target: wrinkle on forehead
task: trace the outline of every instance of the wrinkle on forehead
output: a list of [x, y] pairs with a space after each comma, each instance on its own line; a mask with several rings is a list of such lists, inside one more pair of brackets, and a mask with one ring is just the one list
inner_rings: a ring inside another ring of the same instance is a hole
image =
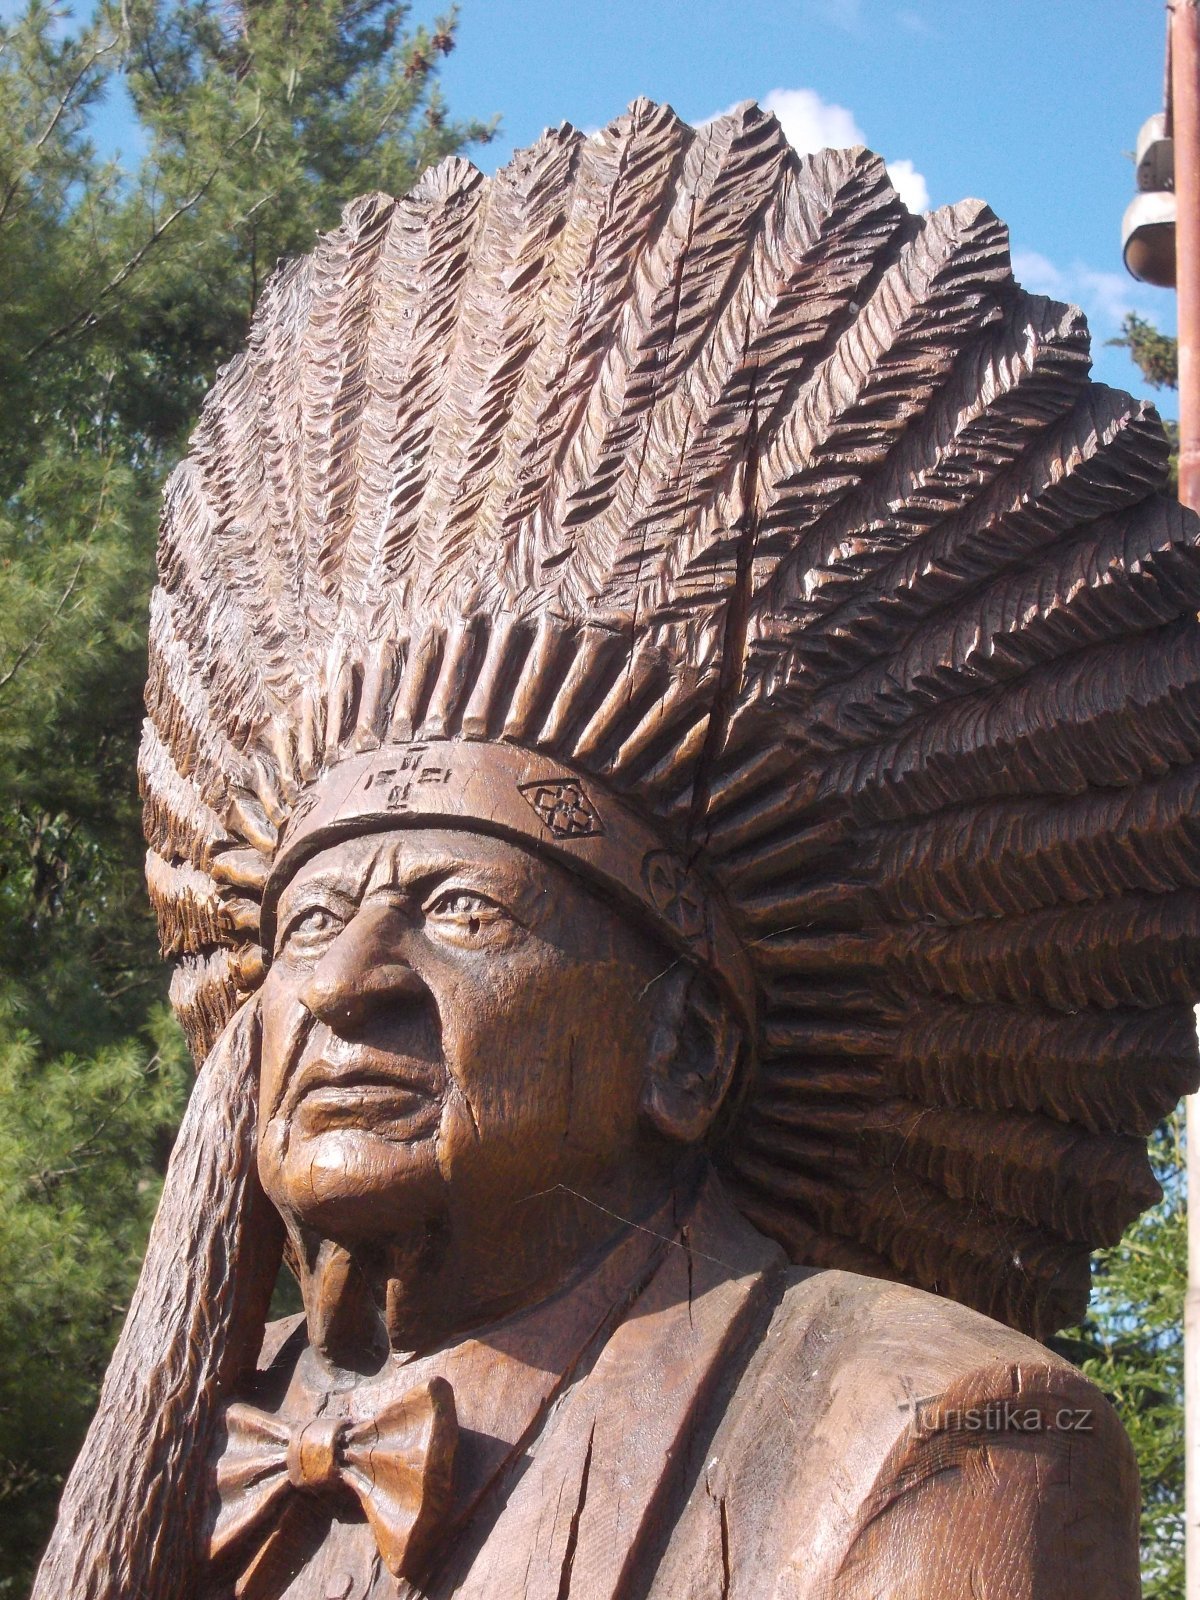
[[589, 898], [585, 886], [562, 869], [515, 844], [466, 829], [427, 829], [421, 828], [360, 835], [325, 848], [302, 865], [283, 893], [282, 902], [305, 890], [325, 889], [358, 903], [366, 896], [388, 890], [409, 891], [424, 884], [454, 879], [502, 901], [527, 927], [542, 921], [573, 889]]

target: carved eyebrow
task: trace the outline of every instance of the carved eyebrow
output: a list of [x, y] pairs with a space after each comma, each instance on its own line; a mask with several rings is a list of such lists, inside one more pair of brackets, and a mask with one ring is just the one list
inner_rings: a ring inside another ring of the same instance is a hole
[[358, 904], [365, 889], [374, 860], [374, 855], [366, 860], [347, 864], [344, 859], [307, 873], [301, 868], [299, 873], [281, 892], [277, 916], [282, 917], [298, 903], [317, 897], [336, 900], [351, 908]]
[[476, 860], [439, 844], [422, 853], [416, 835], [402, 842], [381, 840], [350, 864], [343, 860], [294, 879], [282, 892], [277, 913], [279, 924], [294, 917], [297, 909], [320, 901], [352, 914], [367, 896], [388, 892], [423, 899], [442, 882], [454, 881], [498, 900], [524, 927], [536, 926], [550, 908], [553, 897], [520, 865]]
[[299, 883], [289, 884], [281, 896], [277, 912], [277, 923], [281, 929], [299, 910], [311, 908], [314, 904], [326, 904], [350, 914], [356, 909], [361, 898], [361, 891], [353, 887], [347, 888], [344, 882], [332, 873], [321, 873]]
[[[533, 923], [539, 909], [546, 905], [548, 898], [525, 872], [490, 862], [477, 862], [447, 851], [432, 851], [423, 858], [388, 862], [376, 856], [364, 892], [364, 897], [390, 890], [423, 899], [433, 890], [446, 883], [460, 883], [465, 890], [477, 891], [495, 899], [525, 926]], [[386, 881], [379, 881], [378, 868], [385, 865], [391, 869]]]

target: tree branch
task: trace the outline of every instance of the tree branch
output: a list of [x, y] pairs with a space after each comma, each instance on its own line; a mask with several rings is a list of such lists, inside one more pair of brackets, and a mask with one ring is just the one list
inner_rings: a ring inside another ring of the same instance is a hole
[[19, 190], [23, 180], [32, 170], [32, 160], [43, 148], [56, 129], [80, 84], [103, 56], [116, 47], [117, 41], [114, 37], [106, 43], [95, 48], [65, 89], [46, 126], [30, 148], [29, 156], [23, 168], [13, 179], [0, 202], [0, 227], [5, 223], [12, 202]]
[[[51, 345], [86, 327], [94, 326], [99, 319], [99, 304], [118, 289], [134, 273], [151, 250], [178, 220], [197, 205], [222, 169], [219, 165], [213, 169], [190, 198], [182, 202], [161, 222], [156, 225], [140, 247], [98, 293], [89, 307], [83, 309], [25, 351], [23, 359], [32, 359]], [[263, 118], [259, 117], [243, 131], [224, 153], [228, 153], [258, 128]]]
[[18, 652], [11, 665], [0, 677], [0, 692], [7, 687], [20, 669], [41, 647], [54, 623], [58, 620], [76, 588], [87, 556], [86, 548], [81, 554], [69, 581], [50, 614], [37, 631]]
[[[142, 1088], [142, 1079], [134, 1081], [123, 1095], [87, 1134], [67, 1151], [63, 1160], [65, 1164], [56, 1168], [44, 1168], [30, 1175], [26, 1182], [29, 1189], [48, 1191], [64, 1178], [74, 1175], [102, 1158], [98, 1153], [88, 1160], [82, 1159], [88, 1155], [118, 1113], [126, 1108], [133, 1097]], [[157, 1050], [146, 1064], [143, 1077], [148, 1077], [161, 1063], [161, 1055]]]

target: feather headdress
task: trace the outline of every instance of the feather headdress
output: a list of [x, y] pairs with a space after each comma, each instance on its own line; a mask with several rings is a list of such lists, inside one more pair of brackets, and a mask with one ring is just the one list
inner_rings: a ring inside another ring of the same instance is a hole
[[512, 803], [485, 824], [578, 862], [711, 970], [754, 1027], [749, 1091], [717, 1158], [745, 1213], [800, 1260], [901, 1277], [1043, 1335], [1081, 1314], [1090, 1247], [1111, 1242], [1156, 1194], [1143, 1137], [1197, 1078], [1190, 1002], [1200, 986], [1200, 647], [1198, 523], [1161, 493], [1168, 447], [1152, 410], [1088, 381], [1088, 332], [1078, 311], [1022, 292], [1012, 279], [1005, 228], [981, 202], [909, 216], [876, 157], [858, 148], [797, 159], [771, 116], [747, 105], [698, 130], [644, 100], [599, 135], [553, 130], [489, 180], [456, 158], [428, 173], [406, 199], [361, 198], [311, 257], [281, 269], [258, 311], [247, 350], [222, 372], [165, 501], [142, 764], [151, 889], [166, 950], [179, 961], [172, 996], [201, 1055], [253, 990], [268, 955], [273, 884], [329, 826], [472, 816], [471, 772], [500, 773]]

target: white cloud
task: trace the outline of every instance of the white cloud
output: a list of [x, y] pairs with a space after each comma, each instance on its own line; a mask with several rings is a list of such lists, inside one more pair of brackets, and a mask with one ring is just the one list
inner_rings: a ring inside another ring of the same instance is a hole
[[916, 35], [931, 36], [934, 31], [927, 19], [919, 13], [912, 10], [902, 9], [896, 13], [896, 21], [903, 30]]
[[825, 101], [812, 89], [772, 89], [760, 102], [763, 108], [775, 114], [789, 142], [799, 154], [813, 153], [824, 148], [843, 148], [867, 143], [866, 137], [851, 112], [843, 106]]
[[854, 34], [860, 34], [864, 31], [863, 24], [863, 0], [808, 0], [808, 9], [823, 20]]
[[925, 178], [906, 157], [887, 163], [887, 171], [893, 185], [909, 210], [913, 212], [924, 212], [930, 208], [930, 196]]
[[1097, 337], [1106, 337], [1118, 331], [1123, 318], [1131, 311], [1154, 318], [1158, 303], [1126, 274], [1096, 269], [1079, 260], [1061, 268], [1038, 251], [1015, 249], [1012, 256], [1014, 275], [1025, 289], [1079, 305], [1084, 311]]
[[1080, 265], [1076, 269], [1086, 300], [1102, 315], [1117, 324], [1130, 311], [1136, 309], [1139, 299], [1144, 308], [1150, 305], [1149, 299], [1130, 292], [1135, 287], [1127, 274], [1103, 271]]
[[[868, 144], [868, 140], [852, 112], [840, 104], [824, 101], [816, 91], [805, 88], [794, 89], [776, 88], [768, 92], [760, 102], [763, 108], [775, 114], [789, 142], [799, 154], [810, 154], [825, 148], [841, 148]], [[907, 157], [885, 163], [892, 182], [905, 204], [914, 212], [922, 212], [930, 208], [930, 196], [925, 178]]]
[[[1143, 379], [1126, 352], [1106, 348], [1107, 342], [1120, 335], [1124, 318], [1132, 312], [1168, 332], [1172, 327], [1172, 294], [1142, 284], [1120, 272], [1101, 270], [1076, 259], [1062, 267], [1038, 251], [1017, 248], [1012, 255], [1014, 276], [1025, 289], [1078, 306], [1085, 313], [1091, 333], [1093, 376], [1102, 381], [1151, 399], [1155, 404], [1163, 404], [1162, 397], [1149, 394]], [[1163, 409], [1174, 415], [1174, 403], [1168, 399]]]
[[1051, 294], [1060, 292], [1064, 274], [1046, 257], [1038, 252], [1030, 250], [1015, 250], [1011, 256], [1014, 273], [1024, 287], [1036, 293]]

